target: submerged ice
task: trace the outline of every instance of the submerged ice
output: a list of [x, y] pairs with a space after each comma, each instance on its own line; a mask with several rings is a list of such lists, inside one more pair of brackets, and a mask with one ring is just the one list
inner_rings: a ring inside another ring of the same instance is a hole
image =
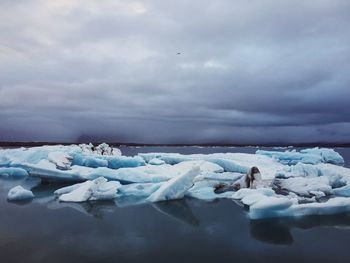
[[[249, 216], [253, 219], [284, 216], [323, 215], [350, 211], [350, 169], [343, 167], [344, 161], [341, 155], [332, 149], [316, 148], [299, 150], [275, 151], [258, 150], [255, 154], [237, 153], [193, 154], [186, 155], [175, 153], [141, 153], [135, 156], [123, 156], [120, 150], [104, 143], [97, 146], [90, 144], [48, 146], [0, 150], [0, 177], [13, 178], [38, 178], [42, 181], [59, 181], [68, 185], [55, 191], [54, 196], [61, 202], [82, 202], [102, 200], [112, 200], [119, 206], [178, 199], [186, 197], [207, 200], [222, 198], [237, 200], [249, 208]], [[18, 186], [9, 191], [8, 200], [19, 200], [35, 198], [31, 191]]]

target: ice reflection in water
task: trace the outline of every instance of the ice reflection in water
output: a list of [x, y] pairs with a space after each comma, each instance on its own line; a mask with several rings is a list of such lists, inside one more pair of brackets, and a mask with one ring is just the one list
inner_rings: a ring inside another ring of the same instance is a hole
[[[227, 200], [219, 200], [208, 202], [192, 199], [186, 199], [166, 201], [149, 204], [144, 204], [144, 199], [128, 197], [121, 200], [111, 201], [92, 201], [80, 203], [71, 203], [59, 202], [53, 194], [54, 191], [62, 187], [66, 186], [66, 184], [42, 183], [32, 179], [25, 179], [21, 182], [28, 187], [33, 185], [32, 190], [35, 196], [34, 202], [53, 210], [69, 208], [90, 217], [98, 219], [103, 219], [107, 214], [111, 214], [117, 211], [121, 213], [120, 207], [142, 207], [144, 206], [151, 207], [162, 215], [181, 223], [186, 224], [191, 227], [199, 227], [201, 224], [201, 215], [194, 212], [192, 207], [197, 207], [205, 204], [209, 210], [211, 206], [217, 207], [220, 202], [227, 202]], [[326, 216], [311, 216], [295, 218], [277, 218], [258, 220], [250, 220], [246, 217], [247, 223], [249, 220], [250, 236], [256, 240], [270, 244], [291, 245], [294, 241], [291, 229], [307, 229], [319, 227], [332, 227], [345, 229], [350, 228], [350, 213]], [[30, 205], [32, 201], [12, 202], [18, 206]], [[239, 202], [233, 201], [231, 206], [236, 208]], [[1, 180], [12, 185], [14, 180], [5, 180]], [[219, 219], [224, 215], [218, 214]]]

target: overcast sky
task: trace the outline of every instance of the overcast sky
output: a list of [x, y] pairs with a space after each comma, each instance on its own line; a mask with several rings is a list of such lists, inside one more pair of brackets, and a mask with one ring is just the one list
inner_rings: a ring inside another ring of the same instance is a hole
[[0, 0], [0, 140], [25, 141], [60, 141], [97, 140], [152, 143], [197, 143], [338, 142], [350, 141], [350, 1], [346, 0], [218, 0], [178, 0], [174, 1], [156, 0], [136, 1], [116, 0]]

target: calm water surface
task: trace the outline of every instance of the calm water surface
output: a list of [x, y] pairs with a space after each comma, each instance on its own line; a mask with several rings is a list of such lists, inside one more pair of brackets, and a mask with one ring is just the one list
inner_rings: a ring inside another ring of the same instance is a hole
[[[289, 218], [252, 221], [248, 219], [245, 209], [229, 199], [211, 202], [205, 202], [192, 199], [125, 207], [116, 206], [113, 202], [106, 202], [75, 204], [59, 203], [52, 198], [52, 192], [62, 185], [40, 185], [33, 188], [36, 199], [29, 203], [7, 203], [6, 198], [8, 189], [16, 185], [21, 184], [28, 187], [35, 184], [34, 180], [17, 181], [0, 179], [0, 262], [8, 263], [13, 262], [163, 262], [333, 262], [350, 262], [350, 214], [322, 217], [310, 217], [295, 219]], [[183, 148], [161, 147], [128, 148], [123, 147], [122, 152], [127, 155], [132, 155], [138, 152], [169, 152], [192, 153], [232, 152], [254, 152], [257, 148], [203, 148], [189, 147]], [[347, 161], [346, 166], [349, 167], [350, 149], [337, 149]]]

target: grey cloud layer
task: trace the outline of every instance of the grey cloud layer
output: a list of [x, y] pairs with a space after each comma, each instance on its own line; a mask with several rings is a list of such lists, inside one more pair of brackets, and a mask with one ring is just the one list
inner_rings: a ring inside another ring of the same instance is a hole
[[97, 1], [69, 0], [54, 1], [33, 0], [29, 1], [0, 1], [0, 140], [34, 140], [73, 141], [79, 138], [94, 138], [118, 141], [162, 143], [200, 143], [209, 142], [248, 143], [271, 142], [341, 142], [350, 140], [350, 73], [349, 1], [333, 0], [285, 1], [272, 0], [262, 1], [225, 0], [217, 1]]

